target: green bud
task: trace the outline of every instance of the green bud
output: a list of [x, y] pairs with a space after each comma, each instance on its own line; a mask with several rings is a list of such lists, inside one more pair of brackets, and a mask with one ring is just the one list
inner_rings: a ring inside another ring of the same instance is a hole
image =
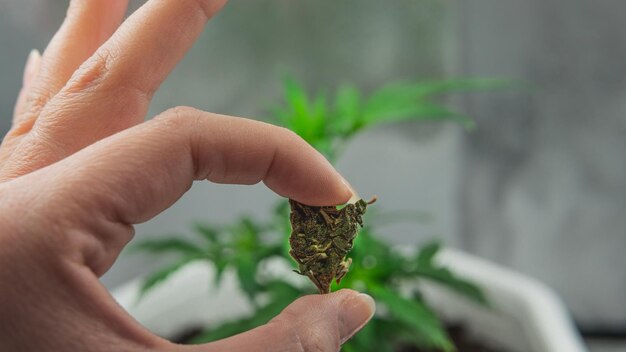
[[338, 210], [336, 206], [308, 206], [290, 199], [291, 213], [290, 218], [292, 229], [290, 240], [290, 254], [297, 263], [299, 268], [296, 272], [309, 278], [317, 287], [321, 294], [330, 293], [330, 285], [334, 279], [338, 284], [349, 270], [351, 259], [346, 257], [353, 246], [353, 242], [358, 233], [359, 228], [363, 226], [362, 217], [366, 210], [368, 205], [373, 203], [377, 199], [373, 198], [369, 203], [361, 199], [354, 204], [349, 204]]

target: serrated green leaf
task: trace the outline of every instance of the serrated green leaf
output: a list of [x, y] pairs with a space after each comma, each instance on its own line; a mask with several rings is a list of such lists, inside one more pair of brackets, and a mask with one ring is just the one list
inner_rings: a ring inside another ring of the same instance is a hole
[[137, 302], [141, 300], [147, 293], [162, 283], [178, 271], [191, 262], [199, 259], [200, 258], [186, 257], [170, 265], [166, 266], [155, 272], [147, 276], [143, 281], [138, 294]]
[[157, 239], [151, 239], [140, 241], [138, 243], [131, 245], [131, 250], [134, 252], [145, 252], [153, 254], [171, 253], [175, 253], [192, 256], [201, 256], [206, 253], [198, 246], [194, 243], [176, 236], [176, 237]]

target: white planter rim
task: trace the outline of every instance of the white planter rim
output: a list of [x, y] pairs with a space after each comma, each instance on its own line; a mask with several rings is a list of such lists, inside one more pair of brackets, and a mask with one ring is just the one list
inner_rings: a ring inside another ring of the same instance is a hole
[[[475, 256], [445, 247], [437, 257], [440, 262], [450, 267], [455, 273], [476, 283], [483, 288], [493, 307], [493, 311], [488, 311], [468, 301], [436, 287], [425, 288], [426, 299], [439, 311], [455, 320], [460, 320], [479, 335], [497, 341], [504, 347], [517, 351], [556, 352], [584, 352], [586, 349], [561, 300], [551, 289], [531, 278]], [[250, 309], [245, 298], [237, 289], [238, 285], [233, 275], [226, 275], [219, 288], [211, 288], [213, 273], [209, 265], [199, 261], [184, 268], [165, 283], [156, 288], [137, 304], [141, 278], [134, 279], [112, 291], [112, 295], [129, 313], [148, 328], [162, 336], [171, 336], [187, 325], [209, 324], [231, 319], [236, 315], [246, 314]]]

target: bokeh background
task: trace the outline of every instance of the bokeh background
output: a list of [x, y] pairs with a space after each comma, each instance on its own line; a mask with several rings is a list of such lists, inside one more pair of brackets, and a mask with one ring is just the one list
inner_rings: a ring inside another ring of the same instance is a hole
[[[498, 262], [545, 281], [562, 296], [580, 327], [587, 335], [626, 339], [626, 109], [626, 1], [525, 0], [392, 0], [314, 0], [233, 0], [210, 24], [202, 37], [156, 95], [147, 119], [172, 106], [187, 105], [210, 111], [263, 119], [269, 116], [268, 108], [280, 99], [281, 81], [287, 74], [303, 82], [311, 90], [331, 89], [347, 81], [367, 91], [392, 81], [433, 79], [447, 77], [505, 77], [528, 83], [528, 87], [456, 97], [453, 103], [476, 119], [479, 127], [471, 133], [454, 124], [405, 124], [382, 128], [363, 134], [348, 147], [337, 167], [363, 196], [378, 195], [383, 210], [413, 210], [425, 215], [426, 221], [388, 226], [382, 232], [391, 243], [415, 245], [432, 238], [442, 238], [447, 244]], [[32, 47], [42, 50], [63, 19], [67, 0], [2, 0], [0, 7], [0, 133], [7, 132], [25, 58]], [[137, 227], [138, 236], [189, 235], [193, 221], [224, 223], [244, 213], [265, 217], [276, 196], [261, 186], [245, 187], [198, 183], [176, 205], [153, 220]], [[154, 268], [160, 262], [126, 252], [101, 281], [111, 288]], [[132, 1], [135, 9], [143, 1]]]

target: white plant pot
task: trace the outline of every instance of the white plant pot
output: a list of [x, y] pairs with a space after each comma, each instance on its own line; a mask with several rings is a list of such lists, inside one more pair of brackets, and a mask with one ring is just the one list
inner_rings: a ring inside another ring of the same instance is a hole
[[[427, 300], [446, 320], [463, 323], [473, 335], [494, 345], [515, 352], [582, 352], [586, 350], [561, 301], [553, 291], [537, 281], [477, 257], [451, 249], [444, 249], [438, 256], [438, 260], [463, 277], [472, 280], [483, 288], [491, 304], [491, 309], [486, 309], [471, 302], [434, 284], [423, 284], [422, 288]], [[191, 264], [172, 276], [172, 278], [149, 293], [137, 304], [137, 300], [141, 279], [136, 279], [112, 291], [113, 296], [129, 313], [150, 330], [161, 336], [172, 336], [188, 327], [218, 323], [249, 313], [250, 307], [239, 289], [234, 275], [227, 273], [219, 288], [213, 287], [213, 269], [205, 263], [199, 262]], [[273, 268], [278, 272], [287, 268]]]

